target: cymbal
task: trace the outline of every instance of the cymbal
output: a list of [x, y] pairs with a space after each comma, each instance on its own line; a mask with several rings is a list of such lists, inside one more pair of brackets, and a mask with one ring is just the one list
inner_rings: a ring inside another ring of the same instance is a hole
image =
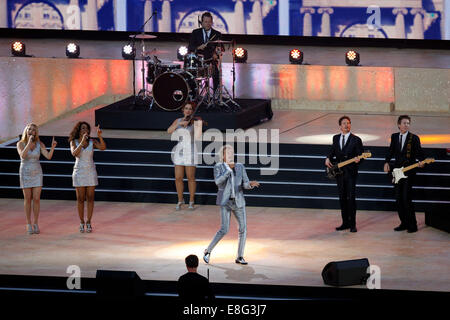
[[137, 35], [132, 35], [128, 36], [131, 38], [142, 39], [154, 39], [158, 37], [154, 35], [143, 34], [139, 34]]
[[216, 40], [214, 41], [209, 41], [209, 43], [218, 44], [231, 44], [232, 42], [232, 41]]

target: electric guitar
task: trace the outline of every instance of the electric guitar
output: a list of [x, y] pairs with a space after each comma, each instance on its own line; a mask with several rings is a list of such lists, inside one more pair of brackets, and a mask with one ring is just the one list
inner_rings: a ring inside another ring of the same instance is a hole
[[[398, 184], [399, 181], [404, 178], [407, 178], [404, 173], [415, 168], [419, 166], [419, 162], [416, 163], [406, 167], [396, 168], [394, 168], [392, 172], [393, 180], [392, 178], [392, 183], [397, 184]], [[424, 160], [423, 163], [428, 164], [433, 162], [436, 160], [433, 158], [428, 158]]]
[[[343, 167], [354, 162], [355, 162], [355, 158], [350, 159], [333, 165], [332, 168], [330, 168], [326, 167], [326, 173], [328, 178], [331, 179], [335, 179], [337, 175], [339, 175], [343, 173], [341, 169]], [[356, 157], [356, 158], [361, 159], [363, 159], [370, 158], [372, 155], [370, 151], [367, 151]]]

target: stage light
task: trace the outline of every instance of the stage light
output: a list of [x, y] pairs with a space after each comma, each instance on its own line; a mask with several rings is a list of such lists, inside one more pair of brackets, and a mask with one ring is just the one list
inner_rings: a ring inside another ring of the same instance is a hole
[[291, 64], [302, 64], [303, 60], [303, 52], [302, 52], [298, 49], [292, 49], [289, 54], [289, 60]]
[[180, 61], [184, 61], [184, 58], [188, 52], [188, 48], [186, 46], [182, 46], [178, 48], [177, 53], [177, 59]]
[[19, 41], [17, 41], [11, 44], [11, 52], [13, 56], [22, 56], [22, 57], [26, 55], [26, 49], [25, 44]]
[[124, 46], [123, 45], [122, 52], [122, 57], [125, 59], [130, 60], [134, 59], [136, 55], [136, 51], [134, 47], [133, 49], [133, 46], [129, 44], [128, 44]]
[[236, 64], [237, 63], [246, 63], [248, 58], [248, 52], [246, 49], [239, 47], [233, 50], [235, 51], [233, 52]]
[[356, 66], [359, 64], [360, 60], [360, 56], [358, 52], [351, 50], [346, 53], [345, 60], [347, 64], [347, 65], [352, 66]]
[[66, 47], [66, 56], [69, 58], [78, 58], [80, 54], [80, 49], [79, 45], [78, 45], [74, 43], [69, 43]]

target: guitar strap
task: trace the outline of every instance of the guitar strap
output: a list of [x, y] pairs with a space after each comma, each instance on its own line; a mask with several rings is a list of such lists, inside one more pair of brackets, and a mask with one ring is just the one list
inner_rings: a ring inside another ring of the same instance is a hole
[[409, 138], [407, 144], [407, 152], [406, 156], [407, 160], [409, 160], [411, 156], [412, 140], [412, 135], [413, 137], [412, 133], [409, 133]]

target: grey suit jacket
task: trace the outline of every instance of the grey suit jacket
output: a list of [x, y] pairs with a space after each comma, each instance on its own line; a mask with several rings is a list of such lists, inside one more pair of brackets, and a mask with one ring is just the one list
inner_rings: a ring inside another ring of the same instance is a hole
[[[225, 205], [228, 201], [232, 193], [232, 183], [231, 174], [233, 173], [228, 170], [223, 162], [216, 164], [214, 168], [214, 174], [215, 182], [218, 187], [218, 190], [216, 204], [221, 206]], [[235, 170], [236, 174], [234, 180], [235, 196], [236, 206], [240, 208], [245, 206], [245, 199], [243, 193], [243, 188], [247, 189], [251, 189], [250, 182], [245, 169], [244, 165], [240, 163], [235, 163]]]

